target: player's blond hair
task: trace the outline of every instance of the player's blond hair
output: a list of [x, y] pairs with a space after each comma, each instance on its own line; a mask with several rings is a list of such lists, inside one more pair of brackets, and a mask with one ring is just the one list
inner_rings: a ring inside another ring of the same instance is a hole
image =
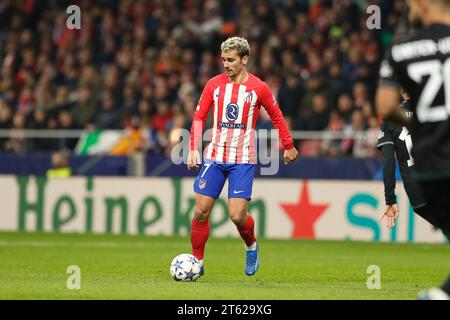
[[249, 56], [251, 51], [250, 46], [248, 42], [245, 38], [239, 37], [231, 37], [224, 41], [221, 45], [221, 51], [226, 52], [232, 51], [233, 50], [237, 50], [239, 57], [242, 58], [247, 55], [248, 56]]

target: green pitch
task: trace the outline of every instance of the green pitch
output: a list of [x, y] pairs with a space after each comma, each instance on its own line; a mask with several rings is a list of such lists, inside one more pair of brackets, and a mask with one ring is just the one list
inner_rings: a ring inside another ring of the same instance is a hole
[[[169, 265], [173, 257], [180, 253], [190, 252], [189, 238], [101, 235], [14, 233], [0, 233], [0, 299], [240, 299], [415, 299], [418, 291], [440, 284], [450, 270], [450, 250], [448, 245], [431, 245], [321, 241], [260, 240], [260, 269], [254, 277], [247, 277], [244, 273], [245, 254], [242, 241], [238, 239], [210, 239], [207, 244], [205, 264], [206, 274], [195, 283], [177, 283], [169, 276]], [[81, 289], [73, 290], [67, 289], [67, 281], [71, 274], [66, 272], [70, 265], [79, 265], [81, 277]], [[370, 264], [379, 266], [381, 273], [381, 288], [369, 290], [366, 284], [373, 273], [366, 273]]]

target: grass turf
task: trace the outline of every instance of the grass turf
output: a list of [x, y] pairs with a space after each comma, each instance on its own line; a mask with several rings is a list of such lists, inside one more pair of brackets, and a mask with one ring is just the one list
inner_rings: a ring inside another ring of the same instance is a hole
[[[169, 265], [173, 257], [180, 253], [190, 252], [189, 238], [106, 235], [22, 233], [0, 232], [0, 299], [157, 299], [161, 300], [182, 299], [230, 299], [235, 300], [260, 299], [416, 299], [417, 291], [441, 284], [450, 270], [450, 258], [448, 245], [432, 245], [330, 241], [260, 240], [260, 269], [254, 277], [247, 277], [244, 273], [245, 253], [241, 239], [210, 239], [207, 244], [205, 260], [206, 275], [193, 283], [174, 282], [169, 273]], [[78, 265], [81, 271], [81, 290], [70, 290], [65, 283], [70, 276], [66, 271], [69, 265]], [[370, 265], [378, 265], [381, 271], [381, 288], [369, 290], [366, 281], [373, 274], [366, 271]]]

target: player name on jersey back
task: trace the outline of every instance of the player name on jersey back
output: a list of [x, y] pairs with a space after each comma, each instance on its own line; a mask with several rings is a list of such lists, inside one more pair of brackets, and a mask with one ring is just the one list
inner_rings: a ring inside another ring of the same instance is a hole
[[450, 37], [446, 37], [438, 40], [428, 39], [419, 40], [396, 45], [393, 45], [392, 50], [392, 57], [394, 61], [399, 62], [406, 60], [410, 60], [418, 58], [423, 57], [433, 56], [439, 53], [445, 55], [450, 53]]

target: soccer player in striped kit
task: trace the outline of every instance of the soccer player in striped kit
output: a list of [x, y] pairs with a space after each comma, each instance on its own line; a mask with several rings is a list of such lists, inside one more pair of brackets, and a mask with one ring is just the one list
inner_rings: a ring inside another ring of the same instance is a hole
[[[246, 70], [251, 50], [247, 40], [240, 37], [231, 37], [221, 44], [221, 56], [225, 72], [212, 78], [206, 83], [194, 115], [191, 131], [190, 150], [187, 163], [188, 169], [200, 169], [194, 183], [195, 199], [195, 207], [191, 227], [191, 240], [193, 255], [200, 261], [202, 273], [204, 275], [204, 252], [210, 229], [209, 218], [215, 201], [219, 196], [228, 177], [228, 202], [229, 214], [246, 246], [247, 251], [245, 270], [246, 275], [253, 276], [259, 267], [258, 248], [254, 233], [254, 220], [248, 213], [248, 204], [251, 198], [255, 167], [257, 159], [254, 141], [255, 135], [254, 131], [261, 106], [266, 109], [279, 136], [284, 149], [284, 160], [285, 164], [296, 159], [298, 154], [278, 104], [267, 84]], [[213, 124], [211, 141], [204, 151], [204, 159], [201, 163], [199, 149], [206, 119], [211, 109], [213, 110]]]

